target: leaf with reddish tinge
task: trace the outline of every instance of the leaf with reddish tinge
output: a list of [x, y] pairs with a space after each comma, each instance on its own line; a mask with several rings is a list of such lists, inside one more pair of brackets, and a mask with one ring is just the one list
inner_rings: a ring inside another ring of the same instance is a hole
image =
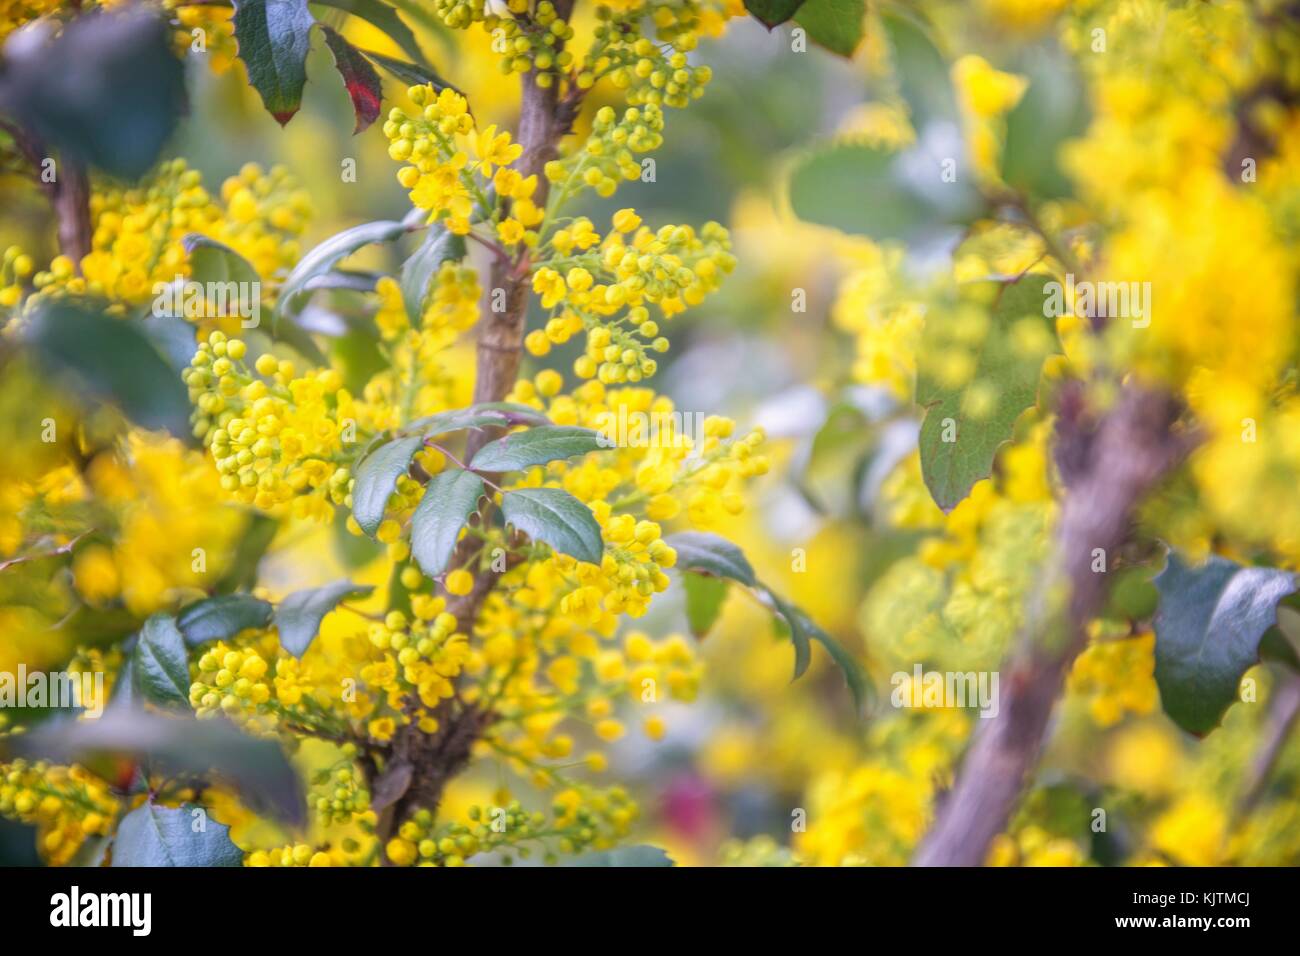
[[334, 59], [335, 65], [345, 82], [345, 87], [352, 102], [356, 119], [354, 135], [369, 127], [379, 115], [382, 91], [380, 78], [371, 63], [353, 46], [334, 30], [322, 24], [321, 29]]
[[235, 0], [234, 26], [239, 58], [245, 63], [251, 85], [258, 91], [266, 108], [281, 125], [286, 124], [299, 109], [306, 78], [305, 62], [310, 49], [310, 31], [315, 22], [307, 7], [307, 0]]

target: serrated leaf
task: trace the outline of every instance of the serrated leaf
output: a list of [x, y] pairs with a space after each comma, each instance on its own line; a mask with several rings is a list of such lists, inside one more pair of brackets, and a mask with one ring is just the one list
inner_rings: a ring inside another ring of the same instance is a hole
[[112, 402], [137, 424], [150, 429], [163, 428], [193, 444], [193, 435], [189, 424], [190, 406], [186, 390], [178, 375], [145, 333], [133, 323], [104, 314], [98, 304], [73, 300], [55, 300], [39, 304], [26, 329], [27, 342], [45, 366], [67, 376], [76, 389], [92, 400]]
[[647, 845], [632, 845], [608, 850], [585, 853], [574, 858], [565, 865], [573, 867], [671, 867], [675, 865], [668, 853], [661, 848]]
[[958, 175], [956, 182], [944, 182], [938, 160], [919, 147], [900, 153], [851, 141], [817, 148], [794, 165], [789, 178], [789, 200], [792, 211], [802, 220], [879, 240], [908, 240], [955, 226], [974, 217], [984, 204], [966, 176]]
[[274, 618], [279, 634], [281, 646], [296, 657], [302, 657], [318, 633], [322, 619], [346, 598], [366, 596], [373, 591], [373, 586], [357, 585], [350, 581], [341, 580], [321, 587], [294, 592], [284, 599], [275, 610]]
[[234, 0], [235, 11], [233, 20], [238, 56], [246, 66], [250, 84], [257, 90], [267, 110], [283, 127], [299, 109], [306, 78], [306, 59], [310, 49], [310, 31], [315, 22], [308, 9], [306, 0]]
[[395, 488], [398, 478], [408, 470], [412, 457], [423, 443], [423, 437], [417, 435], [391, 440], [368, 454], [357, 467], [353, 489], [353, 515], [361, 529], [368, 535], [373, 536], [382, 522], [388, 500]]
[[165, 614], [155, 614], [146, 621], [140, 632], [131, 656], [134, 690], [145, 700], [161, 706], [189, 708], [189, 695], [190, 681], [187, 646], [174, 618]]
[[385, 70], [407, 86], [430, 85], [436, 90], [451, 89], [460, 92], [454, 85], [448, 82], [432, 69], [421, 64], [404, 61], [368, 50], [360, 51], [376, 65]]
[[467, 254], [464, 237], [455, 235], [439, 225], [431, 223], [423, 240], [414, 253], [402, 263], [399, 282], [405, 309], [413, 327], [418, 327], [422, 321], [432, 279], [445, 261], [462, 259]]
[[770, 30], [790, 19], [805, 1], [803, 0], [745, 0], [744, 5], [746, 10], [756, 19]]
[[229, 782], [248, 806], [296, 826], [305, 822], [306, 810], [299, 777], [276, 742], [244, 734], [223, 718], [197, 719], [191, 716], [165, 716], [124, 706], [108, 708], [98, 720], [51, 719], [32, 732], [0, 742], [0, 750], [8, 749], [19, 755], [66, 764], [78, 763], [106, 779], [115, 780], [124, 760], [144, 765], [153, 774], [169, 777], [195, 776]]
[[484, 483], [479, 476], [469, 471], [454, 469], [437, 474], [428, 482], [425, 492], [412, 517], [410, 538], [412, 554], [426, 576], [437, 577], [446, 569], [455, 549], [459, 534], [469, 517], [475, 510], [484, 491]]
[[1154, 582], [1160, 593], [1160, 606], [1155, 621], [1155, 677], [1165, 712], [1183, 729], [1200, 736], [1216, 728], [1228, 707], [1237, 699], [1242, 675], [1259, 660], [1261, 638], [1277, 621], [1278, 602], [1298, 589], [1294, 574], [1274, 568], [1244, 567], [1217, 555], [1198, 568], [1185, 564], [1176, 552], [1170, 552], [1167, 566]]
[[728, 586], [727, 579], [686, 572], [682, 577], [685, 593], [686, 615], [693, 635], [698, 638], [704, 638], [717, 621], [726, 598]]
[[423, 62], [424, 56], [415, 36], [394, 8], [377, 0], [310, 0], [315, 4], [341, 10], [366, 21], [377, 28], [396, 43], [408, 57], [417, 62]]
[[353, 105], [355, 120], [354, 135], [369, 127], [379, 115], [382, 96], [382, 87], [380, 79], [371, 63], [357, 49], [334, 30], [321, 23], [321, 29], [333, 57], [336, 68], [344, 80], [346, 90]]
[[65, 177], [64, 160], [101, 169], [111, 175], [134, 181], [154, 166], [185, 105], [184, 67], [172, 48], [172, 38], [164, 19], [147, 10], [131, 9], [110, 12], [95, 10], [69, 19], [48, 43], [31, 50], [10, 43], [0, 88], [0, 111], [16, 117], [41, 142], [61, 151], [58, 174], [61, 183]]
[[817, 44], [841, 56], [848, 57], [852, 55], [865, 34], [866, 0], [807, 0], [799, 8], [794, 17], [795, 21], [806, 30], [808, 38]]
[[213, 282], [260, 283], [260, 277], [251, 264], [241, 255], [230, 247], [199, 233], [190, 233], [183, 237], [182, 243], [190, 263], [192, 281], [203, 284]]
[[677, 554], [676, 569], [685, 572], [691, 571], [734, 580], [753, 588], [757, 582], [752, 566], [740, 548], [720, 536], [705, 532], [680, 532], [667, 537], [664, 542], [675, 549]]
[[408, 227], [401, 222], [382, 220], [366, 223], [344, 230], [325, 240], [307, 253], [289, 275], [280, 290], [276, 308], [276, 317], [290, 315], [300, 308], [301, 302], [310, 291], [306, 287], [309, 281], [330, 271], [337, 263], [366, 245], [393, 241], [405, 233]]
[[543, 413], [522, 404], [506, 402], [479, 403], [472, 406], [441, 412], [415, 420], [402, 430], [403, 434], [418, 433], [427, 438], [466, 429], [486, 427], [499, 427], [523, 424], [532, 425], [547, 425], [551, 422]]
[[592, 564], [599, 564], [603, 554], [603, 544], [600, 527], [588, 506], [563, 490], [551, 488], [522, 488], [508, 491], [502, 496], [502, 511], [506, 522], [536, 541], [542, 541], [558, 552]]
[[194, 806], [171, 808], [147, 802], [126, 815], [119, 824], [113, 850], [112, 867], [235, 867], [243, 865], [243, 852], [230, 840], [229, 827], [205, 815], [202, 828], [195, 828]]
[[[989, 312], [989, 324], [982, 343], [973, 347], [973, 371], [961, 387], [948, 387], [933, 374], [933, 363], [922, 362], [918, 372], [916, 400], [926, 411], [918, 442], [924, 481], [937, 505], [947, 513], [963, 500], [976, 482], [990, 475], [998, 448], [1012, 437], [1016, 419], [1035, 403], [1044, 354], [1022, 350], [1021, 322], [1040, 324], [1043, 341], [1055, 343], [1053, 325], [1045, 315], [1049, 277], [1034, 274], [1003, 285]], [[974, 389], [981, 389], [991, 403], [979, 416], [969, 415], [966, 406]], [[927, 355], [934, 356], [953, 346], [934, 340], [928, 325], [922, 347]]]
[[523, 469], [585, 454], [606, 447], [604, 438], [596, 431], [582, 427], [546, 425], [508, 434], [481, 447], [470, 463], [471, 467], [481, 472], [503, 472]]
[[227, 594], [202, 600], [188, 606], [177, 616], [177, 626], [188, 644], [192, 646], [215, 640], [227, 640], [245, 629], [266, 627], [271, 622], [273, 607], [268, 602], [248, 594]]

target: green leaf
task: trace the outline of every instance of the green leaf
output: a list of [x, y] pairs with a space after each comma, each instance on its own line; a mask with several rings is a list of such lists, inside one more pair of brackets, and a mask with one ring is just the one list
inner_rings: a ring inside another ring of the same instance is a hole
[[809, 638], [809, 631], [805, 624], [812, 624], [805, 618], [801, 619], [798, 609], [786, 602], [769, 589], [766, 593], [779, 615], [787, 630], [795, 651], [794, 674], [793, 679], [797, 680], [805, 673], [811, 661], [811, 644]]
[[407, 62], [368, 50], [360, 51], [376, 65], [388, 72], [401, 82], [409, 86], [430, 85], [436, 90], [451, 89], [460, 92], [455, 86], [444, 79], [435, 71], [421, 64]]
[[117, 406], [137, 424], [150, 429], [162, 428], [193, 443], [194, 439], [189, 424], [190, 407], [186, 390], [175, 370], [135, 323], [107, 315], [96, 304], [73, 300], [54, 300], [40, 303], [27, 328], [27, 341], [44, 365], [67, 376], [73, 385], [91, 401], [107, 401]]
[[426, 438], [466, 429], [486, 427], [503, 427], [521, 424], [536, 425], [551, 424], [545, 415], [525, 405], [506, 402], [480, 403], [469, 407], [440, 412], [414, 421], [402, 430], [403, 434], [418, 433]]
[[1294, 574], [1274, 568], [1245, 567], [1215, 555], [1199, 568], [1187, 565], [1171, 550], [1165, 570], [1154, 581], [1160, 593], [1160, 607], [1155, 620], [1155, 676], [1164, 710], [1181, 728], [1199, 736], [1215, 728], [1238, 695], [1242, 675], [1259, 660], [1261, 638], [1277, 621], [1277, 603], [1298, 589]]
[[1059, 151], [1066, 141], [1083, 135], [1089, 123], [1089, 114], [1082, 80], [1074, 66], [1074, 58], [1055, 48], [1037, 48], [1028, 55], [1023, 71], [1030, 78], [1030, 85], [1015, 108], [1007, 115], [1005, 143], [1002, 155], [1002, 177], [1008, 185], [1035, 199], [1058, 199], [1072, 195], [1072, 184], [1059, 167]]
[[204, 235], [197, 233], [190, 233], [183, 237], [182, 243], [190, 263], [192, 280], [202, 284], [213, 282], [260, 283], [260, 277], [251, 264], [235, 250]]
[[687, 618], [693, 635], [698, 638], [703, 638], [712, 629], [718, 618], [726, 598], [728, 586], [726, 579], [686, 572], [682, 577], [685, 593]]
[[171, 809], [148, 801], [126, 815], [120, 822], [113, 848], [112, 867], [237, 867], [243, 864], [243, 852], [230, 839], [228, 827], [211, 818], [202, 810], [201, 829], [192, 805]]
[[800, 639], [811, 639], [821, 644], [842, 673], [853, 698], [856, 712], [863, 713], [871, 698], [871, 684], [864, 668], [848, 650], [814, 622], [808, 614], [796, 606], [784, 601], [779, 601], [778, 606], [790, 627], [797, 647]]
[[880, 23], [890, 48], [891, 58], [899, 93], [907, 105], [917, 130], [930, 121], [957, 122], [958, 112], [948, 64], [932, 38], [930, 29], [914, 12], [903, 9], [881, 11]]
[[135, 691], [148, 701], [158, 705], [188, 708], [190, 681], [187, 649], [184, 638], [172, 616], [156, 613], [145, 622], [132, 653], [133, 682]]
[[521, 488], [506, 492], [502, 498], [502, 511], [506, 522], [536, 541], [542, 541], [558, 552], [592, 564], [599, 564], [603, 554], [601, 530], [589, 507], [565, 491], [552, 488]]
[[355, 584], [345, 579], [318, 588], [298, 591], [285, 598], [276, 609], [274, 618], [279, 634], [281, 646], [295, 656], [301, 658], [317, 635], [322, 619], [346, 598], [366, 596], [374, 590], [372, 586]]
[[265, 107], [283, 127], [299, 109], [306, 78], [306, 58], [310, 50], [310, 31], [315, 22], [308, 9], [306, 0], [234, 0], [235, 13], [233, 18], [239, 58], [244, 61], [250, 82], [260, 95]]
[[149, 313], [138, 320], [140, 328], [159, 353], [166, 359], [178, 377], [189, 365], [197, 348], [196, 327], [185, 319], [170, 315]]
[[806, 0], [745, 0], [744, 5], [747, 11], [770, 30], [790, 19]]
[[422, 321], [432, 279], [445, 261], [462, 259], [466, 254], [465, 239], [450, 232], [438, 224], [431, 224], [422, 242], [416, 250], [402, 265], [400, 275], [400, 288], [408, 318], [412, 325], [418, 327]]
[[14, 115], [37, 139], [63, 152], [56, 173], [61, 184], [67, 174], [63, 158], [134, 181], [151, 169], [175, 128], [185, 102], [184, 67], [173, 51], [171, 35], [162, 18], [143, 10], [112, 13], [94, 12], [69, 19], [48, 43], [24, 51], [11, 43], [0, 85], [0, 111]]
[[423, 443], [423, 437], [417, 435], [391, 440], [368, 454], [357, 468], [353, 490], [353, 514], [358, 524], [367, 535], [373, 536], [382, 522], [388, 500], [395, 488], [398, 478], [408, 470], [412, 457]]
[[469, 466], [481, 472], [503, 472], [523, 469], [585, 454], [605, 447], [604, 439], [596, 431], [582, 427], [547, 425], [512, 433], [484, 445], [475, 455]]
[[[897, 153], [859, 143], [845, 142], [817, 148], [795, 165], [789, 179], [789, 198], [792, 212], [805, 221], [880, 240], [906, 240], [967, 221], [979, 211], [983, 203], [966, 176], [958, 175], [956, 182], [943, 182], [939, 160], [918, 151]], [[904, 175], [904, 167], [922, 165], [925, 177], [933, 177], [929, 188], [921, 188], [916, 175]]]
[[306, 809], [299, 777], [276, 742], [245, 735], [224, 718], [197, 719], [191, 716], [165, 716], [126, 706], [109, 708], [98, 720], [52, 719], [31, 732], [0, 742], [0, 751], [8, 749], [16, 754], [66, 764], [77, 763], [108, 779], [116, 779], [124, 759], [142, 764], [151, 774], [163, 777], [198, 777], [229, 782], [253, 810], [273, 815], [295, 826], [306, 822]]
[[178, 614], [177, 624], [187, 643], [192, 646], [215, 640], [226, 640], [247, 629], [266, 627], [271, 621], [273, 608], [268, 602], [248, 594], [227, 594], [201, 600], [187, 607]]
[[342, 231], [325, 240], [306, 254], [286, 279], [280, 291], [276, 309], [276, 317], [294, 313], [302, 305], [301, 300], [311, 293], [306, 287], [309, 281], [330, 271], [340, 261], [366, 245], [392, 241], [404, 234], [408, 228], [403, 222], [381, 220], [362, 224]]
[[472, 472], [453, 468], [436, 475], [429, 481], [424, 494], [413, 515], [410, 534], [412, 554], [422, 570], [428, 577], [437, 577], [446, 569], [454, 551], [461, 530], [469, 517], [475, 510], [484, 491], [484, 484], [481, 478]]
[[794, 20], [806, 30], [809, 39], [834, 53], [847, 57], [852, 55], [865, 33], [866, 0], [807, 0], [799, 8]]
[[720, 536], [704, 532], [682, 532], [667, 536], [665, 542], [677, 552], [676, 568], [680, 571], [701, 573], [734, 580], [750, 587], [757, 586], [757, 581], [752, 567], [740, 548]]
[[[1043, 355], [1022, 349], [1024, 323], [1041, 325], [1043, 341], [1055, 341], [1052, 323], [1045, 315], [1050, 277], [1034, 274], [1002, 285], [989, 312], [990, 322], [982, 344], [975, 348], [974, 369], [965, 385], [956, 388], [945, 386], [933, 373], [933, 364], [923, 360], [918, 371], [916, 403], [927, 410], [918, 439], [923, 477], [935, 503], [947, 513], [963, 500], [976, 482], [990, 475], [998, 448], [1011, 439], [1016, 419], [1036, 402]], [[928, 324], [922, 346], [924, 355], [942, 355], [956, 346], [937, 338]], [[967, 406], [976, 392], [991, 402], [977, 417], [967, 413]]]
[[396, 10], [379, 0], [310, 0], [315, 4], [340, 10], [364, 20], [376, 27], [396, 43], [408, 57], [417, 62], [423, 62], [424, 56], [414, 34], [401, 18]]
[[371, 63], [353, 46], [333, 29], [321, 24], [321, 28], [333, 57], [336, 68], [342, 77], [353, 107], [356, 121], [354, 135], [369, 127], [379, 115], [382, 96], [382, 85], [379, 77]]
[[585, 853], [577, 856], [565, 865], [575, 867], [673, 867], [674, 862], [664, 849], [647, 845], [632, 845], [608, 850]]

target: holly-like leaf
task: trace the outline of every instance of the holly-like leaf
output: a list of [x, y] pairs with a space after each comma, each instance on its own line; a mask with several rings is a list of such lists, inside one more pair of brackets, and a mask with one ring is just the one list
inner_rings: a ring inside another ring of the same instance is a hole
[[805, 29], [810, 40], [832, 52], [845, 57], [851, 57], [865, 33], [866, 0], [807, 0], [799, 8], [794, 17], [796, 23]]
[[532, 425], [545, 425], [551, 423], [543, 413], [522, 404], [506, 402], [479, 403], [472, 406], [441, 412], [414, 421], [402, 430], [403, 434], [419, 434], [427, 438], [462, 430], [486, 427], [503, 427], [523, 424]]
[[362, 50], [361, 52], [376, 65], [388, 72], [401, 82], [409, 86], [431, 85], [435, 90], [450, 89], [460, 91], [453, 85], [445, 80], [434, 70], [422, 64], [407, 62], [372, 51]]
[[186, 642], [192, 646], [215, 640], [227, 640], [245, 629], [266, 627], [271, 622], [273, 607], [268, 602], [248, 594], [227, 594], [201, 600], [184, 608], [177, 617], [177, 624]]
[[596, 431], [582, 427], [549, 425], [533, 427], [523, 431], [514, 432], [483, 446], [475, 455], [470, 464], [475, 470], [486, 472], [503, 472], [523, 469], [585, 454], [605, 447], [604, 439]]
[[334, 30], [321, 23], [321, 28], [333, 57], [336, 68], [342, 77], [353, 106], [356, 121], [354, 135], [369, 127], [379, 115], [382, 96], [382, 87], [380, 79], [371, 63], [357, 49]]
[[393, 241], [408, 231], [408, 226], [402, 222], [381, 220], [366, 223], [344, 230], [325, 240], [306, 254], [286, 279], [280, 291], [276, 309], [276, 318], [296, 313], [310, 292], [307, 286], [310, 281], [330, 271], [343, 259], [369, 244]]
[[565, 491], [552, 488], [521, 488], [506, 492], [502, 497], [502, 511], [506, 522], [536, 541], [544, 542], [558, 552], [592, 564], [600, 564], [603, 552], [601, 530], [589, 507]]
[[[1039, 341], [1055, 343], [1052, 322], [1046, 316], [1050, 277], [1034, 274], [1001, 285], [988, 314], [990, 321], [983, 342], [973, 348], [973, 368], [964, 384], [957, 387], [946, 385], [935, 373], [935, 362], [922, 362], [918, 372], [916, 400], [926, 411], [919, 438], [922, 475], [934, 501], [947, 513], [963, 500], [977, 481], [990, 475], [998, 448], [1012, 437], [1016, 419], [1035, 403], [1044, 353], [1024, 346], [1035, 337], [1024, 333], [1036, 331]], [[933, 357], [957, 346], [949, 342], [937, 341], [928, 324], [922, 350]]]
[[1165, 712], [1183, 729], [1202, 736], [1215, 728], [1238, 695], [1242, 675], [1260, 659], [1260, 640], [1277, 622], [1279, 601], [1297, 590], [1295, 574], [1274, 568], [1245, 567], [1215, 555], [1199, 568], [1185, 564], [1176, 552], [1170, 552], [1165, 570], [1154, 579], [1161, 598], [1155, 622], [1155, 677]]
[[920, 147], [900, 153], [855, 142], [841, 142], [813, 150], [793, 167], [788, 185], [791, 210], [802, 220], [879, 240], [910, 240], [946, 230], [973, 219], [983, 207], [983, 202], [967, 176], [958, 175], [955, 181], [944, 181], [939, 161]]
[[299, 109], [306, 78], [306, 58], [310, 50], [310, 32], [315, 21], [308, 9], [306, 0], [235, 0], [233, 21], [239, 57], [245, 64], [250, 82], [260, 95], [266, 109], [283, 127]]
[[27, 341], [38, 358], [51, 370], [66, 375], [71, 384], [91, 401], [110, 401], [138, 424], [149, 429], [163, 428], [192, 442], [193, 437], [189, 422], [190, 407], [185, 387], [169, 363], [137, 324], [105, 314], [99, 304], [72, 300], [53, 300], [39, 304], [26, 329]]
[[[243, 852], [230, 839], [228, 827], [209, 817], [205, 811], [188, 805], [177, 808], [164, 807], [147, 801], [121, 819], [113, 847], [112, 867], [235, 867], [243, 865]], [[196, 812], [203, 814], [200, 825]]]
[[165, 614], [155, 614], [146, 621], [140, 632], [131, 657], [134, 689], [144, 700], [163, 706], [188, 708], [190, 681], [187, 646], [174, 618]]
[[769, 595], [790, 629], [796, 649], [796, 678], [802, 673], [797, 662], [802, 653], [805, 659], [803, 667], [807, 666], [808, 651], [806, 644], [810, 640], [820, 643], [840, 670], [853, 697], [856, 712], [861, 715], [870, 701], [871, 687], [867, 674], [862, 666], [847, 649], [816, 624], [808, 614], [798, 607], [778, 597], [769, 591]]
[[191, 716], [165, 716], [126, 706], [112, 706], [98, 720], [50, 719], [35, 730], [0, 742], [0, 751], [65, 764], [78, 763], [110, 781], [118, 778], [123, 762], [138, 764], [160, 777], [193, 777], [229, 782], [249, 806], [296, 826], [306, 822], [306, 809], [299, 777], [276, 742], [247, 735], [223, 718], [197, 719]]
[[412, 554], [426, 576], [437, 577], [446, 569], [455, 549], [459, 534], [470, 514], [474, 512], [484, 491], [484, 483], [478, 475], [466, 470], [452, 469], [436, 475], [428, 482], [425, 492], [412, 517], [410, 538]]
[[376, 27], [396, 43], [408, 57], [417, 62], [423, 62], [424, 56], [414, 34], [402, 19], [394, 8], [378, 0], [310, 0], [315, 4], [344, 11], [365, 21]]
[[789, 20], [806, 0], [745, 0], [744, 5], [746, 9], [753, 17], [766, 26], [769, 30]]
[[408, 470], [412, 457], [423, 443], [423, 437], [417, 435], [391, 440], [368, 454], [357, 468], [352, 492], [354, 517], [361, 528], [367, 535], [373, 536], [382, 522], [388, 500], [395, 488], [398, 478]]
[[676, 568], [680, 571], [701, 573], [734, 580], [749, 587], [757, 586], [757, 581], [752, 567], [740, 548], [720, 536], [705, 532], [681, 532], [668, 536], [664, 541], [677, 552]]
[[711, 630], [720, 614], [727, 594], [728, 585], [726, 579], [694, 573], [687, 573], [682, 576], [685, 593], [686, 612], [689, 625], [693, 635], [697, 638], [703, 638]]
[[177, 123], [185, 102], [184, 66], [175, 53], [165, 20], [152, 12], [126, 5], [127, 9], [112, 12], [92, 11], [71, 18], [45, 43], [37, 43], [39, 31], [28, 32], [21, 42], [8, 43], [4, 73], [0, 80], [0, 111], [14, 116], [41, 141], [62, 151], [57, 171], [60, 184], [66, 179], [63, 158], [100, 169], [112, 175], [133, 180], [145, 174], [155, 163]]
[[281, 646], [296, 657], [301, 658], [317, 635], [323, 618], [347, 598], [367, 596], [373, 590], [373, 586], [357, 585], [345, 579], [321, 587], [294, 592], [284, 599], [275, 610], [274, 618], [279, 634]]
[[465, 239], [436, 224], [430, 224], [422, 242], [413, 254], [402, 264], [399, 282], [404, 305], [409, 321], [417, 328], [421, 323], [432, 280], [445, 261], [462, 259], [466, 254]]
[[199, 233], [190, 233], [183, 238], [182, 243], [190, 263], [192, 280], [200, 284], [233, 282], [240, 283], [260, 283], [260, 278], [253, 266], [242, 256], [230, 247]]
[[663, 848], [646, 845], [632, 845], [608, 850], [583, 853], [564, 865], [575, 867], [671, 867], [676, 864]]

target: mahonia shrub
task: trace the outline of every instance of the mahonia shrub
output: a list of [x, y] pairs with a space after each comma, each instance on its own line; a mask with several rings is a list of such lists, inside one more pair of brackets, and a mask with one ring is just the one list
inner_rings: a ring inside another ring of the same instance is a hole
[[[1284, 0], [791, 0], [372, 0], [368, 4], [120, 2], [66, 4], [0, 1], [0, 173], [15, 213], [0, 224], [0, 819], [32, 832], [41, 860], [54, 865], [448, 866], [529, 859], [643, 866], [677, 859], [744, 865], [1294, 864], [1300, 795], [1300, 670], [1296, 237], [1300, 226], [1300, 26]], [[302, 115], [312, 43], [344, 84]], [[672, 160], [703, 182], [652, 208], [639, 201]], [[695, 214], [726, 176], [739, 178], [728, 227]], [[691, 756], [647, 821], [643, 768], [671, 767]], [[704, 415], [673, 402], [688, 378], [730, 398]], [[792, 381], [771, 432], [739, 412]], [[356, 133], [339, 169], [321, 158], [326, 122]], [[356, 189], [367, 211], [343, 229], [340, 189]], [[214, 136], [203, 111], [219, 99], [235, 118]]]

